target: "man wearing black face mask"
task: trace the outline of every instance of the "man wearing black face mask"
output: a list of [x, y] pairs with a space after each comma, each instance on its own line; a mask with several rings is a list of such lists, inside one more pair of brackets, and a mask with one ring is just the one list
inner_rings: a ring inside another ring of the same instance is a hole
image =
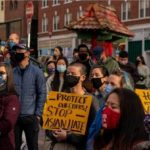
[[109, 75], [108, 71], [104, 66], [100, 65], [94, 65], [91, 70], [91, 76], [90, 74], [91, 81], [93, 85], [93, 87], [97, 90], [92, 94], [97, 98], [99, 103], [99, 107], [102, 107], [104, 103], [104, 100], [106, 96], [105, 90], [108, 80]]
[[[73, 63], [71, 64], [70, 64], [67, 70], [67, 74], [66, 77], [65, 82], [67, 82], [68, 86], [70, 89], [68, 92], [77, 94], [82, 95], [89, 95], [83, 87], [82, 84], [86, 77], [85, 76], [86, 72], [86, 68], [83, 64], [77, 63]], [[58, 133], [56, 130], [57, 134], [53, 134], [54, 137], [52, 138], [52, 136], [50, 133], [49, 136], [52, 139], [57, 139], [55, 141], [56, 144], [55, 145], [57, 148], [57, 143], [60, 144], [70, 144], [74, 146], [75, 148], [75, 150], [85, 150], [86, 148], [86, 142], [87, 134], [83, 135], [81, 135], [65, 131], [66, 130], [61, 129]], [[96, 109], [94, 103], [94, 98], [93, 96], [92, 102], [88, 119], [87, 127], [87, 131], [88, 130], [95, 117], [96, 111]], [[88, 133], [88, 131], [85, 132]]]
[[88, 92], [92, 92], [93, 88], [91, 82], [89, 80], [89, 76], [91, 68], [94, 64], [92, 60], [91, 59], [91, 54], [88, 48], [85, 44], [80, 44], [78, 47], [78, 55], [79, 59], [75, 62], [80, 63], [86, 66], [87, 71], [86, 78], [84, 81], [83, 85], [86, 89]]
[[21, 137], [23, 130], [25, 133], [28, 149], [31, 150], [38, 150], [38, 138], [39, 124], [40, 118], [42, 114], [43, 106], [46, 99], [46, 87], [44, 75], [42, 71], [37, 67], [34, 65], [30, 63], [29, 58], [30, 53], [25, 46], [26, 45], [18, 44], [13, 47], [15, 50], [15, 59], [17, 63], [17, 65], [14, 69], [14, 81], [16, 90], [19, 96], [19, 98], [21, 105], [21, 112], [16, 125], [15, 130], [15, 136], [16, 150], [20, 150], [20, 148], [22, 141]]
[[86, 66], [87, 72], [87, 76], [89, 76], [90, 70], [91, 68], [94, 64], [92, 60], [91, 59], [91, 54], [88, 48], [85, 44], [80, 44], [78, 47], [78, 55], [79, 59], [75, 62], [77, 62], [81, 63]]
[[[66, 78], [65, 80], [69, 88], [71, 93], [74, 93], [82, 95], [89, 95], [89, 94], [83, 86], [84, 81], [86, 78], [86, 68], [83, 64], [79, 63], [73, 63], [69, 65], [67, 71]], [[99, 106], [98, 107], [98, 102], [96, 98], [93, 96], [94, 107], [97, 109]]]

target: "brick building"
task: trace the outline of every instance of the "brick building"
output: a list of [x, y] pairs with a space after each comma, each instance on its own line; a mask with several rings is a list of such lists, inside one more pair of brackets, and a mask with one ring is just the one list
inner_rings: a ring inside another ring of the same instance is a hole
[[[3, 40], [7, 40], [9, 36], [10, 33], [14, 32], [19, 34], [21, 38], [24, 42], [27, 42], [27, 28], [26, 15], [25, 13], [26, 9], [26, 5], [28, 1], [22, 0], [0, 0], [0, 37]], [[34, 13], [32, 21], [31, 34], [31, 48], [37, 49], [37, 39], [38, 25], [37, 21], [38, 17], [38, 1], [33, 1], [34, 7]]]
[[57, 0], [53, 0], [49, 1], [47, 0], [39, 1], [39, 5], [38, 10], [39, 14], [38, 21], [39, 26], [38, 27], [38, 45], [39, 55], [47, 55], [51, 54], [54, 47], [58, 45], [62, 46], [64, 49], [64, 53], [68, 56], [72, 56], [72, 50], [77, 46], [80, 41], [77, 37], [76, 33], [71, 32], [64, 28], [70, 21], [75, 20], [81, 16], [82, 16], [88, 5], [94, 2], [98, 2], [104, 5], [109, 5], [115, 8], [118, 15], [121, 20], [127, 25], [129, 29], [133, 31], [135, 34], [134, 38], [129, 39], [126, 43], [126, 48], [129, 52], [130, 60], [135, 61], [135, 57], [140, 54], [144, 55], [149, 66], [150, 65], [150, 61], [148, 61], [150, 58], [150, 21], [150, 1], [148, 0], [93, 0]]
[[[31, 37], [31, 47], [38, 50], [39, 55], [47, 55], [52, 53], [52, 49], [58, 45], [63, 46], [65, 55], [70, 56], [72, 55], [72, 51], [81, 41], [77, 37], [76, 33], [71, 32], [64, 28], [65, 25], [69, 24], [70, 21], [75, 20], [81, 16], [82, 16], [88, 5], [94, 2], [98, 2], [104, 5], [109, 5], [115, 8], [118, 15], [121, 20], [127, 25], [129, 29], [133, 31], [135, 34], [134, 38], [130, 38], [126, 43], [126, 48], [129, 52], [130, 60], [134, 61], [137, 55], [142, 54], [145, 58], [150, 67], [150, 61], [148, 61], [150, 58], [150, 0], [42, 0], [38, 1], [34, 0], [34, 14], [32, 22]], [[23, 0], [0, 0], [0, 37], [2, 40], [6, 40], [11, 32], [16, 32], [21, 35], [21, 39], [26, 41], [27, 37], [27, 29], [25, 12], [25, 8], [27, 1]], [[38, 42], [36, 41], [38, 37]], [[38, 44], [38, 48], [36, 47]]]

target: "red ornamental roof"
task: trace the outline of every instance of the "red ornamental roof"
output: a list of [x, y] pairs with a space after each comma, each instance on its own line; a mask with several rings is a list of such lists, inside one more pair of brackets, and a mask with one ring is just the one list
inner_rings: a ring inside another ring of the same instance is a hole
[[90, 5], [85, 13], [79, 20], [71, 22], [70, 25], [67, 26], [68, 29], [75, 30], [87, 29], [91, 30], [101, 30], [115, 33], [120, 35], [127, 36], [129, 37], [135, 35], [130, 31], [129, 31], [127, 27], [120, 21], [118, 16], [117, 16], [115, 12], [116, 12], [114, 8], [104, 6], [98, 3], [95, 3]]

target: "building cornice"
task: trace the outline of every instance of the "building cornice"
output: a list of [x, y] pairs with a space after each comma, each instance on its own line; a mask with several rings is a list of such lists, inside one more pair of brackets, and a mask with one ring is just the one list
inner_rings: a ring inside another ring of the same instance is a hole
[[1, 22], [0, 24], [8, 23], [13, 22], [20, 21], [24, 19], [22, 18], [16, 18], [18, 19], [8, 20], [4, 22]]
[[52, 40], [62, 39], [66, 38], [77, 37], [77, 34], [76, 33], [72, 33], [70, 34], [66, 34], [56, 35], [51, 37], [47, 36], [42, 37], [38, 37], [38, 41]]
[[148, 22], [147, 24], [143, 24], [131, 25], [127, 27], [131, 30], [136, 30], [143, 29], [150, 28], [150, 24]]

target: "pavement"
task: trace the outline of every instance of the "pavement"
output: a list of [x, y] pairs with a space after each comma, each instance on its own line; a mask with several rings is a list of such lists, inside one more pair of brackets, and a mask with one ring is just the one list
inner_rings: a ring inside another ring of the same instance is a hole
[[45, 131], [41, 128], [39, 132], [39, 139], [38, 140], [39, 150], [43, 150], [44, 148], [44, 143], [45, 135]]
[[[44, 142], [45, 136], [45, 132], [40, 126], [39, 136], [38, 140], [39, 150], [44, 150]], [[24, 142], [23, 143], [21, 146], [21, 150], [28, 150], [25, 138], [25, 137], [24, 133], [22, 137]]]

